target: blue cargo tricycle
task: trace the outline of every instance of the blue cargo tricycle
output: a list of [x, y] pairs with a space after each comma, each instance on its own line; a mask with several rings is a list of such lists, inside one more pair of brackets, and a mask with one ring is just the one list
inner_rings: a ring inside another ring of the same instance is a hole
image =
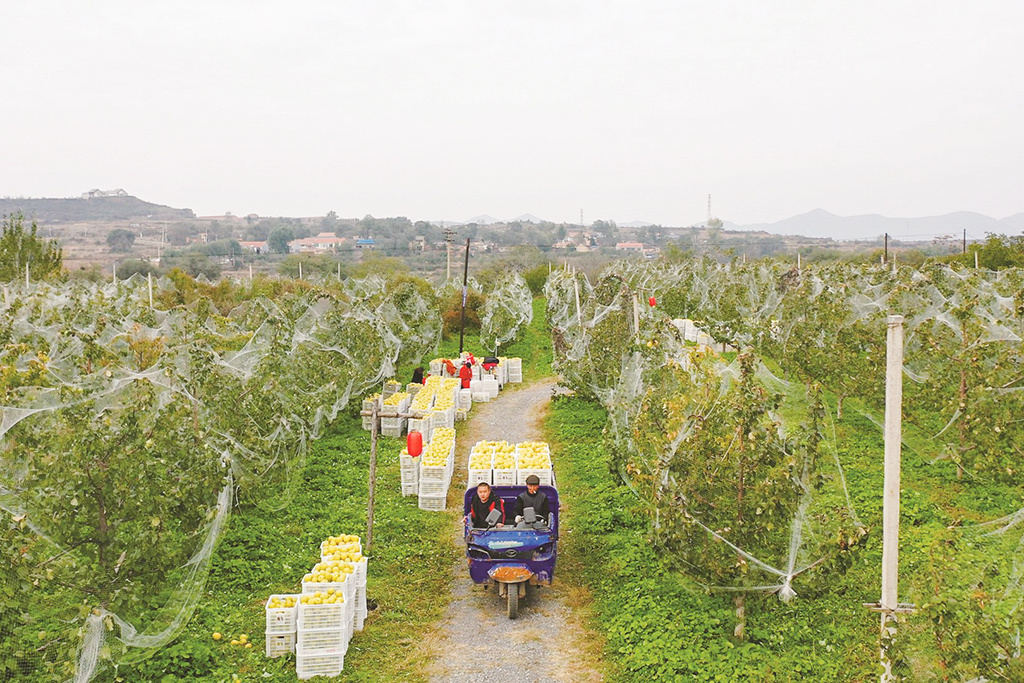
[[[465, 535], [470, 577], [477, 584], [497, 584], [500, 597], [507, 599], [507, 612], [510, 619], [517, 619], [519, 599], [525, 597], [528, 585], [551, 585], [554, 573], [558, 533], [558, 493], [553, 486], [541, 486], [549, 501], [550, 519], [526, 519], [518, 524], [511, 523], [500, 528], [472, 528], [469, 516], [471, 501], [476, 489], [468, 489], [464, 495]], [[526, 486], [492, 486], [492, 494], [502, 498], [510, 523], [517, 496], [526, 491]]]

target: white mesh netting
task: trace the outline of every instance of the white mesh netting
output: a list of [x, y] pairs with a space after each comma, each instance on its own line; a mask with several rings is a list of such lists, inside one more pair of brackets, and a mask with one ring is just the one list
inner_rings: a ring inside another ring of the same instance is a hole
[[228, 519], [236, 493], [253, 505], [285, 506], [296, 486], [308, 445], [352, 398], [391, 375], [399, 358], [416, 360], [436, 347], [441, 327], [436, 295], [429, 285], [407, 277], [296, 284], [269, 280], [221, 284], [197, 292], [203, 283], [182, 278], [153, 281], [136, 276], [114, 284], [6, 285], [0, 311], [2, 377], [0, 381], [0, 507], [5, 514], [0, 546], [13, 568], [3, 587], [9, 598], [0, 612], [0, 676], [20, 680], [88, 680], [107, 664], [131, 661], [172, 640], [191, 616], [204, 586], [214, 548]]

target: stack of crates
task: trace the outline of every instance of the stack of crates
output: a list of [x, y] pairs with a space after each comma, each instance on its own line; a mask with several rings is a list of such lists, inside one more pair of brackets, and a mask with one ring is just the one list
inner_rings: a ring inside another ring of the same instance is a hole
[[274, 658], [295, 652], [296, 637], [297, 605], [301, 596], [289, 594], [276, 594], [269, 597], [265, 610], [266, 620], [265, 634], [266, 638], [266, 657]]
[[405, 432], [407, 418], [398, 416], [407, 413], [411, 400], [408, 394], [404, 392], [393, 392], [391, 396], [385, 399], [381, 409], [381, 435], [400, 438]]
[[[381, 400], [380, 394], [373, 394], [366, 397], [362, 402], [362, 412], [368, 412], [372, 411], [375, 403], [380, 410]], [[369, 431], [372, 430], [372, 415], [364, 415], [362, 418], [362, 428]]]
[[509, 383], [520, 383], [523, 381], [522, 368], [522, 362], [521, 358], [508, 358], [504, 360], [507, 365], [508, 378], [507, 379]]
[[420, 456], [414, 457], [410, 456], [406, 447], [400, 455], [401, 492], [403, 496], [417, 495], [418, 493]]
[[421, 459], [419, 477], [419, 507], [424, 510], [441, 511], [446, 508], [447, 492], [450, 484], [454, 466], [455, 432], [453, 428], [444, 427], [435, 429], [430, 444], [425, 449]]

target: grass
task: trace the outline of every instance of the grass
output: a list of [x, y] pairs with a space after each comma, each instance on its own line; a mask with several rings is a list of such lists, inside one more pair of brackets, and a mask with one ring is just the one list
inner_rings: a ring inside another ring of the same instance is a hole
[[[263, 653], [264, 602], [271, 593], [298, 592], [302, 576], [318, 560], [320, 540], [332, 534], [355, 533], [365, 538], [369, 436], [353, 415], [342, 416], [327, 435], [312, 445], [299, 493], [287, 509], [270, 514], [249, 503], [235, 512], [217, 549], [205, 597], [184, 633], [171, 645], [156, 652], [151, 659], [118, 674], [123, 681], [225, 681], [237, 674], [242, 680], [295, 681], [294, 656], [268, 660]], [[353, 637], [340, 681], [425, 680], [419, 664], [423, 645], [419, 636], [440, 618], [447, 603], [450, 568], [455, 559], [448, 516], [418, 510], [415, 498], [400, 497], [398, 456], [401, 441], [380, 438], [373, 545], [369, 563], [367, 597], [378, 607], [370, 612], [363, 631]], [[245, 632], [255, 644], [251, 651], [228, 645], [228, 639]], [[219, 644], [210, 639], [215, 630], [226, 636]]]

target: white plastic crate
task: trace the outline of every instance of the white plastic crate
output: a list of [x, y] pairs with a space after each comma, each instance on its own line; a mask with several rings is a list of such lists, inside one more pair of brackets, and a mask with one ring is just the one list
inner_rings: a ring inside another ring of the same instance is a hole
[[306, 629], [298, 631], [295, 649], [296, 654], [301, 656], [324, 655], [344, 655], [347, 651], [347, 625], [340, 628], [320, 629]]
[[367, 430], [372, 430], [372, 416], [362, 416], [362, 429]]
[[434, 497], [426, 497], [421, 495], [418, 499], [418, 507], [423, 510], [432, 511], [442, 511], [446, 509], [446, 496]]
[[491, 401], [491, 396], [489, 392], [485, 390], [480, 390], [472, 393], [472, 399], [474, 403], [485, 403]]
[[353, 574], [353, 578], [355, 579], [355, 591], [358, 591], [359, 587], [361, 586], [365, 587], [368, 565], [368, 561], [366, 557], [362, 557], [360, 561], [356, 562], [356, 570]]
[[343, 669], [344, 659], [344, 655], [322, 655], [304, 656], [298, 655], [296, 661], [296, 669], [297, 677], [302, 680], [311, 678], [315, 676], [323, 676], [332, 677], [340, 675]]
[[295, 652], [296, 632], [290, 633], [267, 633], [266, 638], [265, 653], [267, 657], [274, 658]]
[[407, 469], [403, 468], [400, 470], [401, 482], [402, 484], [411, 483], [416, 484], [419, 480], [419, 473], [418, 469]]
[[541, 485], [551, 486], [553, 479], [552, 469], [516, 469], [516, 485], [525, 485], [527, 477], [531, 475], [536, 475], [540, 481]]
[[[346, 600], [349, 600], [354, 591], [355, 583], [352, 579], [354, 573], [349, 575], [346, 580], [342, 582], [308, 582], [304, 580], [302, 584], [303, 594], [306, 595], [318, 592], [326, 593], [330, 589], [337, 591], [341, 591]], [[315, 628], [308, 626], [304, 628]]]
[[[288, 608], [273, 608], [265, 607], [266, 622], [266, 626], [265, 630], [267, 634], [292, 633], [296, 630], [296, 620], [297, 612], [295, 606]], [[289, 594], [276, 594], [269, 596], [267, 604], [269, 605], [274, 598], [282, 599], [289, 598], [294, 598], [297, 604], [301, 595]]]
[[472, 402], [472, 393], [470, 389], [459, 389], [458, 400], [456, 404], [459, 408], [466, 409], [470, 409]]
[[313, 605], [299, 603], [297, 623], [298, 630], [321, 629], [338, 629], [344, 627], [346, 607], [344, 603]]
[[467, 469], [467, 488], [474, 488], [479, 484], [484, 482], [489, 484], [493, 484], [492, 478], [493, 474], [493, 469]]
[[413, 457], [404, 453], [399, 456], [401, 470], [414, 469], [418, 469], [420, 461], [420, 456]]
[[465, 421], [468, 417], [468, 410], [464, 409], [458, 409], [455, 413], [455, 417], [456, 421]]
[[503, 485], [516, 485], [516, 469], [498, 469], [496, 468], [492, 470], [493, 476], [492, 484], [496, 486]]
[[404, 483], [401, 484], [401, 496], [413, 496], [418, 495], [418, 480], [417, 482], [409, 483], [408, 484]]
[[421, 466], [420, 471], [420, 482], [427, 481], [445, 481], [449, 475], [447, 463], [446, 465], [429, 466], [425, 465]]
[[449, 486], [449, 482], [445, 481], [425, 480], [421, 480], [419, 486], [419, 495], [429, 497], [446, 496]]
[[[481, 380], [482, 389], [488, 392], [491, 399], [495, 398], [498, 396], [500, 388], [498, 380], [491, 378], [486, 378]], [[474, 402], [476, 399], [475, 392], [474, 394]]]
[[424, 444], [428, 444], [432, 433], [432, 418], [426, 417], [424, 418], [413, 418], [409, 419], [407, 427], [410, 432], [415, 431], [420, 432]]
[[364, 626], [366, 615], [365, 613], [361, 614], [361, 615], [357, 613], [354, 620], [353, 627], [353, 631], [362, 631]]
[[443, 362], [439, 360], [435, 360], [430, 362], [429, 367], [429, 371], [431, 375], [437, 376], [442, 374]]

